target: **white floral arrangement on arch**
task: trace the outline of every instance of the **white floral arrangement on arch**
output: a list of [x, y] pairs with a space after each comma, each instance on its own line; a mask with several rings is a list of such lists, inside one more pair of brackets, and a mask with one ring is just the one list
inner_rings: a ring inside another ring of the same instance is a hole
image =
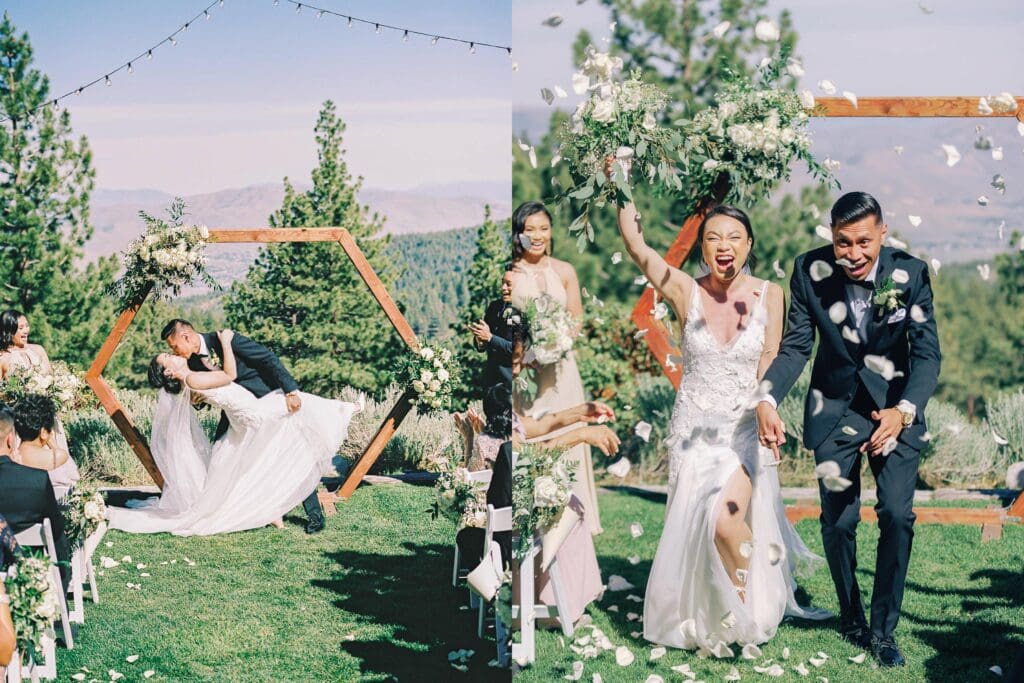
[[516, 558], [524, 557], [533, 543], [536, 534], [542, 534], [559, 520], [571, 498], [575, 474], [564, 464], [562, 451], [542, 448], [535, 445], [525, 445], [519, 451], [513, 470], [513, 527], [518, 534], [518, 541], [514, 548]]
[[576, 338], [579, 334], [579, 322], [565, 307], [548, 294], [543, 294], [529, 302], [525, 312], [530, 326], [531, 343], [523, 359], [524, 364], [550, 365], [559, 362], [572, 350]]
[[5, 579], [5, 587], [10, 603], [9, 607], [16, 636], [16, 644], [25, 664], [30, 664], [42, 656], [42, 640], [44, 636], [54, 637], [53, 623], [60, 615], [59, 589], [54, 585], [51, 572], [52, 562], [46, 557], [24, 551], [23, 555], [9, 567]]
[[205, 225], [189, 225], [184, 223], [185, 202], [177, 197], [167, 211], [168, 219], [160, 219], [140, 210], [139, 215], [145, 223], [145, 232], [129, 244], [123, 255], [124, 274], [109, 287], [111, 292], [119, 301], [123, 311], [141, 303], [150, 287], [157, 298], [169, 299], [178, 296], [183, 288], [200, 280], [212, 288], [219, 289], [219, 284], [207, 273], [205, 250], [210, 234]]
[[90, 405], [92, 396], [82, 376], [64, 361], [51, 361], [51, 373], [43, 373], [36, 367], [19, 366], [14, 368], [0, 384], [0, 400], [10, 405], [16, 403], [28, 394], [46, 395], [55, 403], [58, 413], [69, 410], [76, 410]]
[[[622, 67], [621, 59], [590, 49], [580, 72], [572, 78], [577, 94], [590, 93], [560, 132], [560, 145], [552, 164], [565, 160], [575, 183], [559, 198], [580, 201], [581, 211], [569, 228], [581, 252], [594, 235], [590, 217], [591, 209], [611, 204], [621, 206], [632, 200], [631, 182], [647, 182], [655, 194], [676, 194], [687, 198], [694, 209], [703, 200], [714, 198], [725, 202], [749, 204], [768, 196], [777, 183], [790, 178], [790, 166], [797, 158], [806, 162], [809, 173], [821, 182], [837, 185], [830, 165], [818, 163], [810, 152], [809, 113], [815, 106], [812, 98], [780, 85], [779, 79], [788, 62], [786, 54], [759, 67], [751, 77], [734, 74], [716, 98], [715, 106], [701, 110], [690, 120], [680, 118], [667, 125], [663, 124], [669, 96], [658, 86], [643, 82], [637, 70], [621, 82], [615, 75]], [[605, 162], [613, 157], [611, 178], [606, 177]]]
[[62, 511], [65, 522], [65, 531], [72, 549], [76, 549], [82, 546], [87, 538], [96, 532], [105, 519], [106, 515], [106, 506], [105, 501], [96, 484], [91, 482], [77, 482], [62, 503]]
[[419, 351], [406, 358], [400, 370], [400, 376], [404, 377], [403, 383], [413, 389], [412, 402], [422, 414], [448, 408], [452, 405], [454, 387], [457, 385], [461, 371], [455, 355], [449, 348], [422, 345]]
[[456, 466], [452, 463], [449, 468], [442, 471], [435, 483], [435, 494], [436, 498], [431, 510], [433, 519], [443, 515], [456, 523], [459, 529], [468, 527], [481, 528], [486, 527], [487, 513], [486, 495], [487, 483], [471, 481], [467, 468], [460, 466]]

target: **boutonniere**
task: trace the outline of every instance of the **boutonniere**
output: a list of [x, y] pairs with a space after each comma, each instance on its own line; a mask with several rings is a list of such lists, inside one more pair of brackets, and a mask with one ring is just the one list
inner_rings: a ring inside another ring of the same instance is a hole
[[503, 308], [502, 316], [509, 325], [515, 326], [521, 324], [521, 319], [520, 315], [516, 313], [516, 309], [510, 306]]
[[903, 295], [903, 290], [896, 289], [894, 280], [889, 276], [880, 287], [876, 287], [872, 302], [878, 307], [879, 315], [883, 315], [894, 311], [900, 307], [902, 303], [899, 298]]

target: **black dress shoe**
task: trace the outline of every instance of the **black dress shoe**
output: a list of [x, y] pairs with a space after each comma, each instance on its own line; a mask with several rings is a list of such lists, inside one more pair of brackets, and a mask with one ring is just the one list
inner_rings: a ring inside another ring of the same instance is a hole
[[840, 632], [844, 640], [861, 649], [868, 650], [872, 648], [872, 639], [868, 628], [864, 625], [855, 624], [847, 626], [841, 627]]
[[873, 654], [882, 668], [891, 668], [905, 665], [906, 661], [896, 644], [895, 640], [891, 637], [881, 638], [873, 637], [871, 643], [871, 647]]
[[324, 529], [326, 525], [324, 515], [311, 515], [310, 518], [305, 528], [305, 532], [308, 534], [318, 533]]

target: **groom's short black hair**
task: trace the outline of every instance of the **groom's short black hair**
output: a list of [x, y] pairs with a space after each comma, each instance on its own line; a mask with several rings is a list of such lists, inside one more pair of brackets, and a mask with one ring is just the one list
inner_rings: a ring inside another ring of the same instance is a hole
[[161, 339], [165, 341], [177, 332], [179, 326], [183, 326], [194, 329], [191, 323], [183, 319], [173, 319], [165, 325], [161, 333]]
[[871, 195], [865, 192], [855, 191], [843, 195], [836, 201], [831, 210], [832, 229], [839, 228], [862, 220], [870, 216], [874, 216], [877, 224], [881, 224], [883, 220], [882, 210], [877, 200]]

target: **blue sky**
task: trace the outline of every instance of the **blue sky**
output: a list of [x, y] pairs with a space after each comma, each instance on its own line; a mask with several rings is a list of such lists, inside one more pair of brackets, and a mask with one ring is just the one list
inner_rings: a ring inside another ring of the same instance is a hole
[[[343, 20], [305, 8], [299, 15], [287, 0], [226, 0], [223, 7], [213, 7], [210, 21], [199, 20], [171, 46], [159, 47], [152, 61], [137, 62], [133, 75], [115, 74], [112, 87], [97, 86], [66, 101], [76, 133], [87, 134], [94, 151], [98, 187], [113, 189], [151, 188], [186, 194], [281, 180], [286, 175], [304, 182], [316, 161], [312, 128], [322, 101], [333, 98], [348, 126], [344, 142], [351, 171], [364, 176], [369, 187], [408, 188], [426, 184], [476, 182], [510, 183], [510, 58], [503, 51], [480, 48], [472, 55], [466, 46], [413, 37], [405, 44], [400, 34], [357, 25], [349, 30]], [[163, 38], [201, 10], [210, 0], [108, 0], [86, 3], [67, 0], [4, 0], [2, 4], [19, 30], [30, 33], [37, 67], [49, 76], [53, 93], [61, 94], [112, 69]], [[448, 0], [375, 2], [370, 0], [321, 0], [314, 5], [380, 22], [502, 45], [511, 44], [511, 0]]]

